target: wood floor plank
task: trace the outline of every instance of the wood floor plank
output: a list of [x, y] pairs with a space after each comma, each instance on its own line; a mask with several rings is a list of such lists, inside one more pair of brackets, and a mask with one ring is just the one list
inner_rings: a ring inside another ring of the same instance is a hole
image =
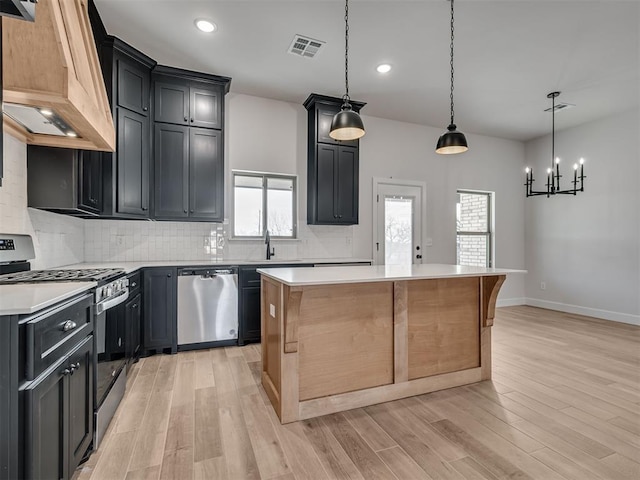
[[532, 453], [533, 456], [569, 480], [593, 480], [603, 478], [590, 469], [577, 464], [566, 457], [549, 448], [544, 448]]
[[165, 451], [163, 458], [160, 477], [160, 480], [173, 480], [177, 479], [184, 480], [189, 480], [193, 479], [194, 475], [193, 448], [192, 447], [186, 448], [168, 451]]
[[128, 471], [126, 475], [125, 480], [158, 480], [160, 475], [161, 467], [160, 465], [154, 465], [156, 466], [149, 467], [139, 470], [132, 471]]
[[433, 478], [426, 472], [402, 449], [398, 446], [393, 447], [378, 451], [377, 454], [394, 474], [399, 480], [429, 480]]
[[387, 449], [398, 445], [366, 412], [361, 409], [357, 409], [343, 412], [344, 416], [374, 451]]
[[510, 477], [541, 480], [635, 480], [639, 479], [640, 438], [639, 327], [529, 307], [498, 308], [492, 333], [494, 380], [281, 426], [261, 384], [261, 352], [259, 344], [159, 355], [142, 359], [128, 371], [127, 390], [99, 448], [74, 474], [73, 480], [245, 479], [278, 480], [389, 479], [457, 479], [502, 480]]
[[126, 431], [121, 433], [113, 433], [108, 445], [109, 448], [102, 453], [91, 476], [91, 480], [117, 480], [124, 479], [127, 473], [128, 465], [132, 455], [135, 441], [135, 436]]
[[419, 466], [435, 479], [450, 479], [459, 480], [464, 478], [452, 467], [432, 448], [424, 443], [422, 439], [414, 433], [412, 429], [403, 422], [398, 422], [397, 417], [392, 414], [393, 406], [393, 401], [389, 404], [383, 404], [366, 407], [365, 410], [398, 444]]
[[260, 473], [262, 478], [269, 478], [282, 476], [292, 473], [280, 443], [280, 441], [270, 420], [267, 412], [267, 408], [262, 401], [260, 396], [257, 392], [252, 395], [243, 395], [241, 398], [241, 405], [247, 428]]
[[[218, 405], [216, 387], [209, 387], [207, 388], [200, 388], [195, 390], [195, 399], [194, 426], [195, 430], [194, 447], [194, 461], [199, 462], [207, 459], [220, 457], [223, 455], [220, 431], [219, 410]], [[211, 375], [213, 378], [213, 371], [211, 368]], [[208, 355], [206, 360], [210, 360]]]
[[495, 475], [499, 477], [530, 479], [531, 477], [521, 470], [506, 458], [502, 457], [489, 447], [483, 444], [448, 420], [441, 420], [432, 424], [433, 426], [446, 437], [464, 448], [477, 462], [481, 464]]
[[228, 474], [225, 460], [223, 456], [219, 457], [211, 458], [195, 462], [194, 467], [194, 480], [230, 480]]
[[301, 422], [307, 441], [311, 444], [317, 455], [323, 467], [331, 479], [343, 480], [344, 479], [361, 480], [365, 479], [356, 466], [344, 450], [328, 428], [320, 419], [315, 418]]
[[380, 459], [349, 422], [343, 414], [339, 413], [332, 415], [324, 416], [321, 421], [326, 425], [365, 479], [370, 480], [383, 480], [396, 478], [384, 462]]
[[215, 383], [213, 372], [213, 366], [209, 352], [205, 350], [195, 352], [195, 389], [214, 387]]
[[498, 478], [486, 468], [471, 457], [465, 457], [450, 463], [454, 468], [463, 475], [466, 480], [498, 480]]
[[320, 461], [312, 446], [306, 437], [301, 423], [297, 422], [286, 425], [281, 425], [279, 420], [271, 407], [267, 406], [267, 413], [272, 424], [281, 442], [282, 447], [290, 466], [295, 473], [298, 480], [328, 480], [329, 476]]

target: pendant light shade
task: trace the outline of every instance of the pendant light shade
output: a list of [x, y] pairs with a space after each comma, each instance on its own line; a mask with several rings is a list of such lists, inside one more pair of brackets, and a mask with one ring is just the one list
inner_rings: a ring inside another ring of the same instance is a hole
[[348, 70], [348, 45], [349, 35], [348, 12], [348, 0], [345, 0], [345, 93], [343, 100], [343, 104], [340, 111], [333, 118], [331, 125], [329, 136], [336, 140], [354, 140], [362, 137], [365, 133], [364, 125], [361, 118], [357, 112], [353, 111], [350, 101], [349, 93]]
[[462, 132], [457, 131], [455, 123], [448, 126], [448, 131], [439, 137], [436, 149], [436, 153], [441, 154], [456, 154], [465, 152], [468, 150], [468, 146], [466, 138]]
[[450, 31], [451, 31], [450, 54], [450, 69], [451, 73], [450, 82], [450, 123], [445, 133], [439, 137], [436, 148], [436, 153], [441, 154], [457, 154], [465, 152], [469, 149], [465, 135], [461, 132], [457, 131], [457, 127], [454, 122], [454, 98], [453, 94], [454, 90], [454, 0], [449, 0], [451, 4]]
[[360, 138], [365, 134], [364, 126], [361, 118], [357, 112], [354, 111], [349, 103], [343, 105], [340, 112], [336, 114], [333, 118], [330, 131], [330, 137], [336, 140], [352, 140]]

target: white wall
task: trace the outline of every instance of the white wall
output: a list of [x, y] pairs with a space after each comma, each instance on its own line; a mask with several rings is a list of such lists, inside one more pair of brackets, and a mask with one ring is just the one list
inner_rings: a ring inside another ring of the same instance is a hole
[[0, 192], [0, 233], [28, 234], [33, 236], [36, 258], [32, 263], [32, 268], [39, 269], [52, 267], [84, 261], [84, 229], [82, 220], [68, 216], [27, 208], [27, 178], [26, 145], [9, 134], [4, 134], [4, 176]]
[[[456, 234], [455, 217], [456, 189], [461, 188], [494, 191], [496, 200], [496, 266], [507, 268], [524, 268], [524, 196], [521, 176], [525, 150], [522, 143], [469, 134], [470, 150], [466, 154], [446, 157], [435, 154], [435, 144], [442, 130], [434, 128], [383, 119], [362, 115], [367, 131], [360, 144], [360, 160], [359, 225], [348, 227], [306, 226], [306, 133], [307, 129], [306, 110], [300, 105], [237, 94], [227, 96], [226, 154], [229, 179], [231, 168], [297, 174], [299, 178], [299, 227], [300, 241], [292, 247], [276, 243], [276, 248], [295, 249], [301, 257], [349, 257], [372, 258], [372, 177], [392, 177], [401, 179], [426, 181], [427, 187], [427, 232], [434, 245], [425, 249], [426, 263], [455, 263]], [[522, 303], [524, 298], [524, 277], [513, 275], [502, 287], [500, 303]], [[230, 250], [261, 254], [263, 246], [260, 242], [239, 242], [231, 242]], [[227, 207], [230, 207], [231, 192], [227, 189]], [[227, 208], [226, 217], [232, 212]]]
[[[527, 270], [526, 287], [527, 304], [626, 322], [640, 324], [640, 150], [639, 145], [640, 117], [638, 109], [556, 133], [556, 153], [562, 160], [563, 188], [568, 186], [573, 174], [572, 165], [581, 157], [585, 157], [585, 191], [575, 196], [560, 196], [556, 198], [536, 197], [527, 199], [525, 209], [526, 225], [525, 257]], [[551, 138], [547, 136], [525, 144], [526, 162], [542, 174], [550, 163]], [[544, 184], [544, 178], [538, 174], [537, 183]], [[545, 282], [546, 290], [540, 290], [541, 282]]]

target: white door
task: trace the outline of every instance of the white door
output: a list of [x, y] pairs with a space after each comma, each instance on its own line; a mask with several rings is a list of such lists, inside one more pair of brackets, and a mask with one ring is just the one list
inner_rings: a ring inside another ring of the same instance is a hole
[[425, 222], [423, 213], [426, 209], [425, 197], [426, 187], [423, 182], [417, 182], [388, 179], [374, 179], [374, 201], [376, 206], [373, 210], [374, 215], [373, 250], [375, 264], [399, 265], [420, 264], [423, 259], [423, 229]]

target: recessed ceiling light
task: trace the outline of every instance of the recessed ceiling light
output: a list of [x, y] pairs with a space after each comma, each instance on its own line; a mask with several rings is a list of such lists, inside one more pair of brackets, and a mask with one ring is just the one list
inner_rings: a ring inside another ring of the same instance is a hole
[[376, 71], [379, 73], [388, 73], [391, 69], [392, 68], [390, 64], [381, 64], [376, 67]]
[[204, 19], [196, 19], [195, 22], [196, 27], [203, 32], [208, 33], [214, 32], [217, 28], [216, 24], [208, 20]]

